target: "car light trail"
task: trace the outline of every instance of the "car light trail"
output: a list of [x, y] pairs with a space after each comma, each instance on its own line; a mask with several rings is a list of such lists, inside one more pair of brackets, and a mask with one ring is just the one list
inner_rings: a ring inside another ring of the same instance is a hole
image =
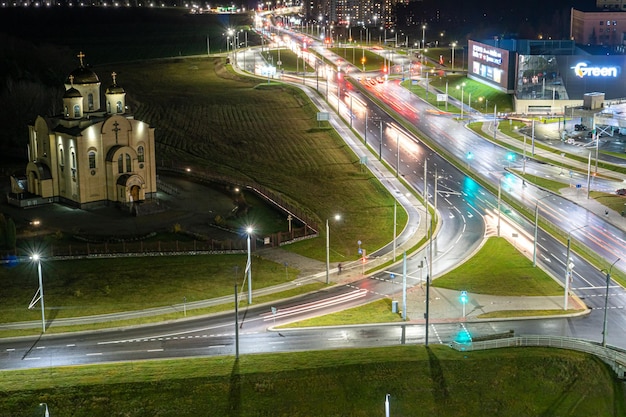
[[277, 310], [276, 314], [269, 312], [261, 315], [264, 321], [270, 321], [279, 318], [287, 317], [306, 312], [314, 311], [360, 298], [365, 297], [368, 291], [363, 289], [360, 289], [316, 302], [296, 306], [284, 309]]

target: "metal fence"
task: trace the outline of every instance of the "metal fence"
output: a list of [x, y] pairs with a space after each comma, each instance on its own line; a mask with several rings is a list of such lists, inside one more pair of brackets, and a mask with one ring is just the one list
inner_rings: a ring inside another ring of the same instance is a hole
[[550, 347], [574, 350], [591, 354], [597, 357], [610, 366], [620, 379], [624, 379], [626, 368], [626, 353], [613, 347], [605, 347], [593, 342], [572, 338], [552, 336], [531, 335], [480, 341], [467, 343], [452, 342], [450, 346], [456, 350], [461, 351], [471, 351], [511, 347]]

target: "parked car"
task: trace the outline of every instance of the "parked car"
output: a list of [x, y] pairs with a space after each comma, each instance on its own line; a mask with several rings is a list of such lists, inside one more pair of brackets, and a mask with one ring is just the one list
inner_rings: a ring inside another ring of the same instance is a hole
[[622, 196], [626, 196], [626, 189], [624, 188], [616, 190], [616, 194]]
[[587, 129], [587, 127], [583, 124], [575, 124], [574, 129], [575, 127], [575, 131], [586, 131]]

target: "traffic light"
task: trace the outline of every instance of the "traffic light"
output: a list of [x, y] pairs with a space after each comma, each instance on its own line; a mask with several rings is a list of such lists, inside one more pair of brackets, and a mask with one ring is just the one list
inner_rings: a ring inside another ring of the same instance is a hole
[[461, 294], [459, 299], [462, 304], [467, 304], [468, 300], [468, 298], [467, 291], [461, 291]]

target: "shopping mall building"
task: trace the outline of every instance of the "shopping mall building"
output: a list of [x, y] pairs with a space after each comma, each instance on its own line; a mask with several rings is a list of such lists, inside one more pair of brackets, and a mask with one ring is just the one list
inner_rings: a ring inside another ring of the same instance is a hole
[[626, 55], [592, 55], [579, 48], [573, 40], [526, 40], [506, 39], [502, 40], [476, 41], [470, 40], [468, 44], [468, 77], [513, 95], [515, 112], [519, 114], [562, 114], [576, 108], [597, 112], [615, 103], [626, 102]]

